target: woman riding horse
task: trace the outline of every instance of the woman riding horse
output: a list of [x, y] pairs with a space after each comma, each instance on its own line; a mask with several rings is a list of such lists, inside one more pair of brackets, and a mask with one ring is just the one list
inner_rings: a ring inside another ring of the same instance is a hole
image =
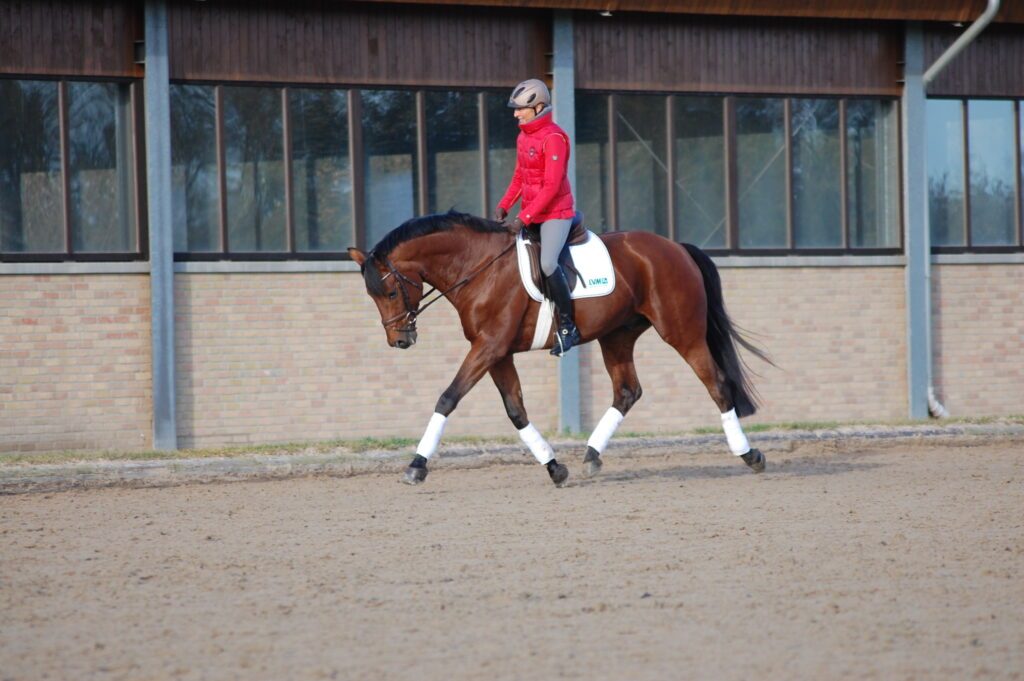
[[[580, 341], [580, 336], [574, 321], [571, 294], [565, 274], [557, 261], [565, 244], [575, 212], [573, 198], [567, 175], [567, 165], [570, 153], [570, 141], [566, 132], [552, 121], [550, 92], [542, 81], [530, 78], [516, 86], [507, 102], [519, 122], [520, 132], [517, 139], [517, 162], [509, 187], [496, 208], [495, 217], [515, 235], [527, 225], [540, 223], [541, 249], [540, 262], [549, 295], [557, 310], [558, 332], [551, 354], [560, 357]], [[522, 195], [521, 212], [509, 221], [508, 211]]]

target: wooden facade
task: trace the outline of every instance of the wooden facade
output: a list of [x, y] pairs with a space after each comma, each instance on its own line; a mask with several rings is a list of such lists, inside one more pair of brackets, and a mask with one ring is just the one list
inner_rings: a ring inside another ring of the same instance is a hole
[[113, 2], [98, 0], [0, 0], [0, 74], [55, 76], [124, 77], [142, 77], [142, 67], [134, 62], [135, 41], [143, 39], [143, 3], [129, 1]]
[[[993, 25], [980, 34], [975, 41], [950, 63], [931, 85], [928, 90], [929, 95], [939, 96], [994, 97], [1024, 97], [1024, 28]], [[932, 64], [960, 34], [964, 30], [945, 25], [932, 25], [926, 34], [925, 47], [925, 64]]]
[[[407, 3], [457, 5], [473, 5], [495, 7], [521, 7], [599, 12], [628, 13], [636, 12], [731, 16], [758, 16], [879, 20], [970, 22], [977, 18], [987, 7], [986, 0], [643, 0], [470, 0], [400, 0]], [[1024, 23], [1024, 3], [1005, 0], [996, 18], [998, 22]], [[392, 4], [397, 0], [364, 0], [382, 4]]]
[[580, 89], [634, 91], [661, 91], [820, 94], [898, 95], [901, 91], [903, 30], [900, 24], [823, 21], [785, 21], [764, 19], [661, 16], [646, 14], [621, 15], [610, 21], [596, 14], [581, 14], [575, 19], [576, 85]]
[[547, 56], [551, 50], [550, 14], [544, 12], [455, 8], [398, 7], [319, 1], [286, 3], [262, 1], [258, 2], [174, 3], [170, 9], [171, 78], [182, 80], [277, 82], [323, 84], [384, 84], [402, 86], [510, 86], [528, 74], [546, 73], [550, 68]]

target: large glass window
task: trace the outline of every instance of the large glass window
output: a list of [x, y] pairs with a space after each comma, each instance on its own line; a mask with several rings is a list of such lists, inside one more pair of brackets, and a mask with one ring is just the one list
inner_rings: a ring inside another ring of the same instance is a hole
[[284, 251], [287, 247], [286, 239], [285, 188], [281, 96], [279, 90], [267, 88], [224, 87], [225, 180], [227, 203], [228, 249], [239, 252]]
[[1004, 248], [1021, 246], [1024, 227], [1020, 213], [1021, 177], [1016, 146], [1024, 130], [1021, 119], [1021, 101], [991, 100], [928, 99], [927, 104], [927, 129], [926, 160], [928, 175], [929, 217], [932, 245], [939, 248]]
[[1014, 244], [1016, 240], [1016, 174], [1015, 151], [1013, 146], [1015, 122], [1014, 102], [1005, 100], [973, 100], [968, 102], [969, 198], [971, 241], [975, 246], [1001, 246]]
[[130, 118], [131, 107], [128, 86], [111, 83], [71, 82], [68, 86], [70, 216], [74, 250], [80, 252], [114, 253], [134, 250], [136, 237], [133, 180], [130, 163], [132, 146]]
[[784, 99], [738, 98], [736, 106], [737, 173], [738, 177], [739, 244], [741, 248], [787, 248], [786, 143], [784, 113]]
[[611, 150], [609, 140], [609, 98], [605, 95], [576, 93], [576, 137], [573, 150], [575, 154], [577, 183], [574, 192], [577, 208], [583, 212], [586, 225], [592, 230], [602, 232], [613, 229], [615, 222], [609, 206], [613, 194], [610, 183]]
[[446, 91], [425, 93], [425, 109], [428, 181], [427, 211], [431, 213], [442, 212], [452, 209], [475, 214], [483, 210], [483, 185], [480, 171], [479, 96], [473, 92]]
[[723, 117], [723, 99], [719, 97], [675, 97], [674, 109], [675, 123], [675, 211], [676, 233], [681, 240], [695, 244], [703, 248], [726, 248], [725, 151]]
[[418, 194], [418, 165], [415, 94], [409, 91], [365, 90], [361, 92], [363, 109], [362, 126], [364, 157], [366, 220], [365, 234], [367, 246], [375, 244], [392, 229], [416, 214], [416, 198]]
[[745, 251], [897, 249], [900, 243], [899, 145], [897, 107], [894, 100], [830, 98], [777, 98], [700, 95], [650, 95], [578, 93], [576, 111], [577, 204], [585, 208], [590, 228], [602, 225], [612, 229], [647, 229], [712, 250]]
[[618, 221], [620, 228], [655, 232], [666, 236], [669, 232], [667, 213], [667, 162], [666, 97], [635, 95], [616, 95], [616, 170], [619, 193], [631, 199], [619, 204]]
[[791, 107], [793, 231], [794, 247], [838, 248], [843, 245], [841, 188], [841, 169], [839, 115], [840, 110], [839, 101], [834, 99], [793, 99]]
[[[344, 248], [357, 244], [370, 248], [391, 230], [421, 212], [444, 212], [452, 208], [473, 214], [489, 213], [513, 176], [518, 125], [505, 105], [507, 92], [299, 88], [174, 84], [171, 88], [174, 244], [178, 258], [282, 257], [309, 258], [343, 257]], [[488, 139], [485, 155], [480, 140]]]
[[115, 82], [0, 80], [0, 254], [11, 257], [26, 256], [48, 259], [140, 258], [137, 216], [137, 194], [140, 190], [135, 153], [135, 117], [131, 84]]
[[507, 106], [507, 93], [486, 93], [485, 98], [486, 103], [488, 151], [487, 155], [489, 185], [488, 190], [488, 210], [493, 211], [506, 192], [513, 176], [516, 163], [516, 141], [519, 133], [518, 124], [513, 115], [513, 110]]
[[848, 100], [846, 106], [847, 180], [847, 216], [849, 227], [849, 240], [852, 247], [895, 247], [899, 245], [900, 206], [899, 201], [899, 148], [897, 107], [893, 101], [867, 100]]
[[289, 91], [289, 118], [291, 127], [293, 192], [296, 250], [301, 252], [342, 251], [350, 244], [353, 219], [353, 193], [349, 146], [348, 113], [348, 92], [344, 90], [325, 90], [299, 89]]
[[219, 177], [217, 167], [217, 142], [215, 92], [213, 86], [171, 85], [170, 90], [172, 177], [172, 216], [175, 251], [209, 252], [221, 249], [219, 231]]
[[966, 244], [963, 161], [964, 157], [962, 103], [958, 100], [928, 100], [926, 106], [926, 162], [928, 181], [929, 218], [932, 244], [936, 246], [957, 246]]
[[58, 91], [57, 82], [0, 80], [0, 154], [0, 252], [21, 253], [52, 253], [64, 250]]

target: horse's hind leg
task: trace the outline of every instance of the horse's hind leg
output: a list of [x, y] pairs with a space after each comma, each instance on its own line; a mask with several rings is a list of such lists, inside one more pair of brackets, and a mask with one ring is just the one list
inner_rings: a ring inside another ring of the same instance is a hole
[[520, 381], [511, 354], [496, 363], [489, 371], [494, 382], [501, 396], [507, 413], [521, 439], [538, 461], [547, 468], [549, 475], [557, 487], [563, 485], [568, 477], [568, 468], [556, 461], [552, 447], [529, 421], [523, 401]]
[[604, 414], [588, 440], [586, 454], [584, 458], [584, 474], [588, 476], [596, 475], [602, 467], [601, 455], [615, 431], [624, 419], [625, 415], [642, 395], [642, 389], [636, 373], [633, 355], [635, 344], [638, 337], [651, 326], [645, 319], [633, 325], [619, 329], [599, 340], [606, 369], [612, 381], [613, 393], [613, 405]]
[[753, 471], [759, 473], [765, 470], [766, 459], [759, 450], [751, 448], [739, 422], [724, 373], [714, 360], [706, 342], [702, 339], [684, 348], [673, 345], [691, 367], [705, 386], [721, 413], [722, 426], [727, 438], [728, 446], [733, 454], [742, 458]]

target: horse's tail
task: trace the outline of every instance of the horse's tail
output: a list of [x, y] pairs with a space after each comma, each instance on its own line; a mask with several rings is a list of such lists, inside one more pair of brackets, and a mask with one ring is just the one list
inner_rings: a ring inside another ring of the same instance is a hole
[[719, 273], [714, 263], [706, 253], [693, 244], [683, 243], [684, 247], [700, 269], [703, 279], [707, 302], [707, 325], [706, 340], [713, 358], [726, 377], [725, 383], [730, 392], [737, 416], [742, 417], [755, 414], [758, 404], [758, 397], [747, 375], [744, 363], [739, 356], [735, 346], [735, 342], [767, 363], [773, 364], [764, 352], [745, 339], [732, 323], [725, 309]]

